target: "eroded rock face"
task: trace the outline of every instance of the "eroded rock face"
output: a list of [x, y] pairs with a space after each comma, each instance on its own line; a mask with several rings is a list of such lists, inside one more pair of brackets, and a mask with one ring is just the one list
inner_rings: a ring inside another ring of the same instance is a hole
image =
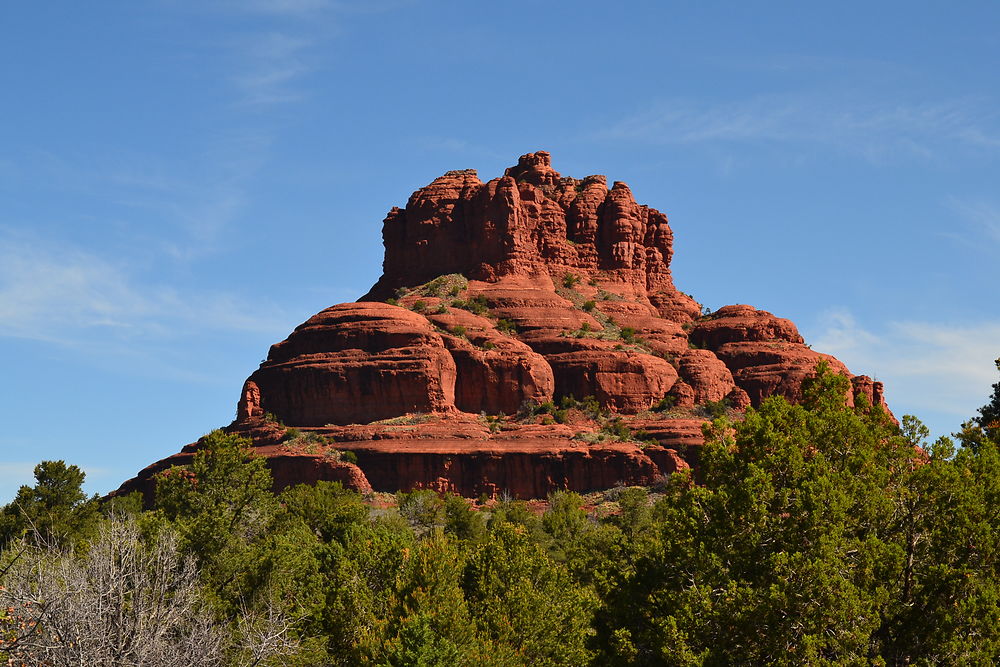
[[674, 296], [680, 305], [686, 302], [673, 286], [669, 269], [673, 237], [666, 216], [656, 210], [636, 203], [628, 186], [617, 181], [609, 191], [603, 176], [592, 176], [582, 180], [564, 178], [552, 169], [549, 154], [543, 151], [525, 155], [501, 177], [483, 184], [474, 170], [452, 171], [414, 193], [404, 209], [393, 208], [383, 223], [383, 237], [386, 250], [382, 278], [363, 299], [381, 300], [391, 297], [400, 288], [421, 284], [443, 274], [456, 273], [491, 283], [504, 276], [545, 274], [560, 279], [567, 271], [589, 276], [601, 272], [643, 294], [656, 290]]
[[[333, 481], [364, 494], [373, 492], [372, 487], [363, 471], [356, 465], [343, 460], [334, 452], [333, 456], [329, 451], [306, 451], [286, 443], [286, 429], [272, 422], [268, 422], [260, 417], [249, 417], [235, 422], [225, 430], [249, 438], [253, 442], [255, 454], [264, 457], [272, 476], [273, 484], [272, 490], [277, 493], [288, 487], [303, 483], [314, 484], [319, 481]], [[146, 506], [153, 506], [157, 476], [175, 466], [189, 465], [202, 444], [201, 439], [184, 447], [177, 454], [153, 463], [125, 482], [111, 495], [126, 494], [136, 491], [143, 493]]]
[[832, 356], [813, 351], [805, 342], [792, 322], [746, 305], [734, 305], [724, 307], [695, 323], [689, 332], [692, 344], [710, 349], [730, 370], [735, 384], [746, 393], [753, 405], [757, 405], [767, 396], [780, 395], [794, 402], [800, 400], [803, 380], [814, 374], [817, 363], [825, 361], [833, 371], [851, 379], [853, 388], [845, 400], [852, 406], [857, 396], [864, 395], [870, 402], [887, 410], [882, 385], [865, 376], [853, 376], [843, 363]]
[[[488, 421], [470, 414], [451, 413], [440, 415], [411, 415], [377, 424], [321, 427], [306, 430], [324, 438], [328, 444], [303, 448], [282, 438], [285, 430], [256, 417], [230, 426], [228, 430], [253, 439], [257, 453], [265, 457], [274, 479], [275, 492], [302, 482], [336, 481], [361, 493], [423, 488], [473, 497], [510, 495], [519, 498], [541, 498], [558, 489], [592, 491], [624, 484], [650, 484], [689, 465], [671, 443], [687, 446], [700, 426], [699, 420], [658, 431], [655, 436], [666, 444], [638, 446], [634, 443], [611, 440], [588, 443], [575, 437], [580, 430], [593, 434], [593, 428], [581, 426], [505, 423], [502, 429], [493, 428]], [[151, 502], [157, 474], [175, 465], [188, 465], [201, 444], [196, 441], [172, 457], [156, 462], [125, 483], [116, 493], [142, 491]], [[357, 465], [341, 460], [344, 451], [353, 452]]]
[[736, 388], [732, 374], [729, 369], [715, 354], [708, 350], [696, 349], [687, 349], [679, 359], [679, 373], [691, 387], [694, 393], [693, 399], [694, 403], [703, 403], [707, 401], [722, 401]]
[[361, 423], [412, 412], [435, 412], [455, 409], [456, 365], [441, 336], [425, 318], [409, 310], [383, 303], [358, 303], [333, 306], [314, 316], [301, 325], [285, 340], [272, 346], [267, 359], [249, 379], [244, 395], [257, 395], [256, 400], [244, 398], [257, 411], [278, 415], [285, 423], [306, 426]]
[[799, 344], [805, 343], [795, 326], [790, 320], [776, 317], [767, 311], [758, 310], [748, 305], [729, 305], [721, 308], [710, 316], [699, 321], [692, 329], [689, 337], [693, 344], [715, 350], [726, 343], [737, 342], [787, 342]]
[[[846, 403], [864, 399], [885, 407], [883, 386], [866, 376], [854, 376], [838, 360], [810, 349], [792, 322], [746, 305], [730, 305], [706, 316], [697, 301], [675, 288], [670, 269], [674, 236], [665, 214], [637, 202], [628, 186], [596, 174], [580, 179], [563, 177], [553, 169], [548, 152], [527, 153], [501, 177], [482, 182], [474, 170], [450, 171], [414, 193], [404, 208], [393, 208], [382, 223], [385, 255], [382, 277], [358, 303], [335, 305], [313, 316], [271, 349], [266, 361], [245, 381], [232, 430], [248, 435], [270, 462], [278, 486], [333, 478], [361, 491], [431, 488], [471, 495], [507, 492], [519, 497], [539, 497], [561, 487], [584, 492], [619, 484], [642, 484], [696, 462], [702, 424], [710, 413], [728, 407], [734, 415], [772, 395], [801, 400], [803, 383], [822, 359], [853, 382]], [[325, 455], [291, 449], [267, 421], [272, 415], [285, 424], [321, 433], [332, 450]], [[643, 444], [600, 430], [614, 417], [624, 418], [626, 427], [645, 433]], [[532, 407], [552, 401], [570, 406], [557, 423], [551, 414], [535, 415]], [[584, 415], [569, 398], [593, 397], [606, 415]], [[340, 462], [333, 450], [353, 450], [359, 465]], [[161, 462], [143, 472], [146, 485]], [[177, 456], [190, 456], [196, 443]]]
[[651, 407], [668, 393], [677, 379], [677, 372], [669, 363], [652, 355], [633, 352], [585, 350], [582, 351], [554, 354], [547, 357], [556, 377], [556, 386], [558, 395], [579, 397], [594, 396], [602, 405], [619, 412], [633, 414]]

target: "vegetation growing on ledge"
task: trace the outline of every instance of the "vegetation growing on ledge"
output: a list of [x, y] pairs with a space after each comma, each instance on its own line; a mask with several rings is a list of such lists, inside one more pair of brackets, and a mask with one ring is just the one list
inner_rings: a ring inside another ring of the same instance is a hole
[[463, 275], [456, 273], [454, 274], [447, 274], [439, 276], [428, 282], [414, 287], [404, 287], [397, 290], [395, 296], [397, 300], [411, 295], [440, 298], [457, 297], [468, 288], [468, 279]]
[[465, 300], [456, 299], [451, 302], [451, 306], [463, 309], [481, 316], [489, 316], [490, 312], [486, 298], [481, 295]]
[[371, 422], [374, 425], [412, 425], [425, 423], [433, 419], [432, 415], [425, 413], [414, 413]]
[[515, 335], [518, 331], [518, 327], [516, 323], [509, 319], [503, 318], [499, 318], [495, 327], [501, 332], [510, 335]]

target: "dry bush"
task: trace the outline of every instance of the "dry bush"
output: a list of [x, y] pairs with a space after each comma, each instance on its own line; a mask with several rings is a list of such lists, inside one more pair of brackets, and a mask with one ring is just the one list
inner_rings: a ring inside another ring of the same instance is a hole
[[0, 655], [8, 658], [9, 664], [90, 667], [122, 666], [191, 667], [234, 665], [262, 665], [279, 655], [287, 655], [297, 648], [290, 637], [291, 623], [274, 606], [266, 605], [263, 611], [244, 613], [231, 624], [216, 621], [201, 600], [194, 560], [181, 556], [175, 534], [166, 530], [145, 542], [134, 520], [115, 518], [103, 523], [100, 533], [83, 554], [20, 542], [5, 552], [0, 570]]

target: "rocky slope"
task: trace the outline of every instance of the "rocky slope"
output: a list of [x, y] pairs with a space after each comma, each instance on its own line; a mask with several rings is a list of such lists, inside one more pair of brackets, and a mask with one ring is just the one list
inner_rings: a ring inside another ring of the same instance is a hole
[[[674, 286], [670, 270], [673, 236], [665, 214], [636, 203], [628, 186], [616, 181], [609, 190], [604, 176], [565, 178], [552, 169], [548, 152], [526, 154], [501, 177], [483, 183], [473, 170], [448, 172], [412, 195], [405, 208], [392, 208], [383, 224], [385, 255], [382, 277], [358, 303], [334, 305], [309, 319], [271, 349], [267, 358], [245, 383], [232, 430], [247, 434], [272, 466], [278, 486], [333, 478], [362, 491], [425, 487], [471, 495], [507, 493], [520, 497], [540, 497], [557, 488], [585, 491], [621, 484], [645, 484], [696, 461], [701, 422], [724, 409], [737, 413], [773, 394], [799, 400], [802, 382], [822, 359], [853, 381], [849, 404], [861, 397], [885, 407], [882, 385], [865, 376], [854, 376], [837, 359], [809, 349], [792, 322], [746, 305], [726, 306], [711, 314]], [[151, 466], [122, 489], [148, 488], [155, 472], [190, 459], [198, 442]], [[295, 427], [301, 434], [291, 438], [284, 427]]]

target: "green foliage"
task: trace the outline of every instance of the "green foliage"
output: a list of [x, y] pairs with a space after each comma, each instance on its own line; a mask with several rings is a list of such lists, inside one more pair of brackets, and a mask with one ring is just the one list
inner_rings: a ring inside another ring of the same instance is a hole
[[653, 406], [652, 410], [659, 412], [667, 412], [675, 406], [676, 402], [676, 396], [670, 395], [665, 396]]
[[626, 535], [633, 538], [643, 533], [652, 523], [652, 510], [648, 492], [642, 488], [633, 487], [624, 489], [618, 497], [618, 501], [620, 509], [620, 515], [614, 519], [615, 523]]
[[518, 331], [516, 323], [509, 319], [501, 318], [497, 320], [496, 328], [501, 332], [510, 335], [515, 335]]
[[524, 399], [520, 405], [517, 414], [517, 418], [521, 420], [529, 419], [537, 415], [542, 413], [541, 406], [539, 402], [532, 399]]
[[503, 428], [505, 421], [504, 415], [490, 415], [484, 412], [480, 414], [480, 421], [488, 428], [491, 433], [499, 433]]
[[605, 412], [598, 400], [593, 396], [587, 396], [580, 402], [579, 407], [586, 415], [592, 419], [596, 419], [603, 416]]
[[913, 415], [904, 415], [901, 420], [901, 434], [908, 443], [913, 447], [924, 447], [930, 434], [929, 429]]
[[590, 631], [590, 619], [596, 601], [592, 592], [584, 587], [574, 586], [568, 571], [550, 559], [543, 548], [532, 540], [523, 526], [504, 521], [491, 523], [489, 534], [469, 556], [463, 579], [463, 586], [472, 616], [479, 620], [486, 636], [498, 645], [511, 647], [522, 665], [559, 665], [574, 666], [587, 664], [591, 656], [586, 644]]
[[580, 276], [570, 273], [565, 273], [562, 279], [562, 284], [564, 288], [570, 289], [574, 288], [580, 281]]
[[943, 438], [932, 446], [929, 460], [913, 469], [902, 504], [905, 513], [900, 523], [903, 553], [897, 597], [888, 608], [879, 637], [889, 664], [924, 661], [928, 664], [993, 664], [1000, 653], [1000, 594], [997, 584], [1000, 573], [1000, 526], [994, 509], [1000, 497], [1000, 459], [995, 442], [988, 439], [975, 448], [962, 448], [956, 453], [950, 440]]
[[726, 415], [729, 408], [729, 400], [724, 398], [724, 399], [716, 401], [707, 400], [700, 406], [702, 414], [707, 417], [713, 419], [717, 419]]
[[640, 340], [636, 335], [636, 330], [632, 327], [621, 327], [620, 332], [620, 336], [622, 341], [628, 344], [638, 343]]
[[[602, 407], [598, 400], [593, 396], [586, 396], [582, 401], [575, 399], [572, 394], [562, 395], [559, 401], [559, 408], [563, 411], [567, 411], [571, 409], [578, 409], [585, 413], [588, 418], [597, 420], [605, 418], [607, 413]], [[563, 415], [563, 423], [565, 422], [565, 415]]]
[[397, 586], [394, 607], [388, 619], [385, 642], [373, 653], [374, 662], [394, 666], [439, 666], [491, 664], [496, 658], [496, 649], [480, 638], [461, 585], [463, 559], [453, 544], [442, 536], [419, 543], [405, 560]]
[[115, 517], [124, 518], [138, 518], [142, 516], [144, 505], [144, 498], [142, 492], [135, 491], [127, 494], [106, 498], [100, 506], [100, 512], [104, 518], [111, 518]]
[[490, 311], [486, 297], [481, 294], [475, 297], [465, 300], [456, 299], [451, 302], [452, 307], [460, 308], [481, 316], [488, 316]]
[[583, 506], [583, 498], [577, 493], [557, 490], [548, 496], [549, 507], [542, 517], [541, 524], [547, 536], [546, 543], [550, 555], [557, 561], [563, 563], [578, 561], [584, 558], [580, 551], [584, 544], [583, 537], [592, 527]]
[[[216, 430], [199, 441], [199, 449], [188, 466], [170, 468], [157, 476], [155, 505], [178, 530], [183, 550], [195, 557], [220, 613], [231, 614], [252, 602], [255, 592], [263, 591], [271, 584], [294, 587], [291, 581], [295, 575], [288, 570], [297, 559], [290, 554], [302, 543], [271, 531], [279, 505], [271, 490], [272, 480], [263, 458], [254, 456], [247, 439]], [[285, 552], [282, 558], [277, 557], [276, 552]]]
[[304, 451], [311, 454], [318, 454], [325, 450], [327, 453], [339, 458], [339, 453], [335, 450], [330, 450], [328, 440], [322, 435], [314, 431], [305, 431], [295, 428], [288, 428], [285, 432], [285, 436], [282, 442], [284, 445]]
[[34, 476], [37, 483], [33, 486], [21, 486], [14, 500], [0, 510], [0, 548], [26, 534], [33, 544], [72, 547], [80, 546], [96, 534], [99, 518], [99, 511], [96, 497], [88, 499], [82, 488], [86, 474], [75, 465], [69, 465], [61, 461], [43, 461], [34, 467]]
[[551, 401], [545, 401], [541, 403], [529, 399], [522, 404], [518, 415], [522, 417], [533, 417], [536, 415], [549, 415], [556, 411], [556, 405]]
[[467, 330], [465, 326], [461, 325], [455, 325], [450, 328], [450, 332], [454, 335], [460, 337], [465, 337]]
[[[289, 490], [280, 504], [272, 491], [272, 480], [263, 458], [254, 455], [248, 439], [215, 430], [201, 440], [190, 464], [165, 470], [156, 477], [155, 505], [159, 516], [169, 522], [179, 535], [182, 552], [196, 559], [207, 599], [218, 618], [233, 618], [244, 613], [265, 618], [275, 613], [291, 618], [302, 618], [302, 630], [315, 622], [323, 606], [324, 594], [320, 536], [344, 522], [343, 513], [332, 509], [338, 489], [321, 485], [315, 488]], [[313, 641], [305, 641], [299, 657], [307, 664], [316, 658], [315, 651], [325, 651]], [[288, 657], [283, 664], [303, 664]]]
[[631, 433], [631, 440], [638, 443], [642, 443], [644, 445], [656, 445], [660, 444], [658, 439], [650, 434], [645, 429], [641, 429]]
[[559, 407], [552, 401], [546, 401], [540, 404], [533, 401], [526, 401], [521, 407], [518, 414], [520, 419], [528, 419], [537, 415], [545, 415], [551, 417], [546, 421], [542, 423], [566, 423], [569, 417], [567, 409]]
[[357, 493], [343, 488], [340, 482], [319, 481], [314, 485], [301, 484], [286, 488], [278, 497], [280, 508], [280, 514], [286, 524], [293, 519], [300, 521], [322, 542], [343, 542], [352, 526], [364, 523], [368, 518], [369, 510]]
[[342, 540], [328, 545], [324, 559], [324, 570], [326, 577], [326, 599], [322, 610], [314, 616], [315, 631], [327, 639], [327, 653], [335, 665], [350, 665], [373, 664], [372, 654], [379, 651], [385, 640], [387, 626], [396, 604], [397, 580], [407, 557], [414, 545], [414, 535], [408, 527], [388, 519], [350, 525]]
[[[909, 415], [896, 427], [879, 408], [863, 400], [846, 407], [849, 381], [822, 364], [804, 386], [800, 406], [772, 397], [734, 423], [723, 414], [706, 427], [696, 475], [680, 472], [652, 489], [617, 487], [601, 498], [562, 491], [551, 494], [544, 514], [522, 500], [481, 501], [478, 509], [464, 498], [421, 490], [397, 494], [397, 509], [369, 503], [334, 481], [291, 487], [274, 496], [269, 472], [244, 439], [218, 431], [203, 438], [188, 466], [173, 468], [157, 477], [156, 510], [142, 513], [138, 495], [114, 499], [100, 511], [81, 491], [82, 471], [58, 461], [39, 464], [35, 487], [24, 487], [0, 516], [8, 547], [0, 552], [0, 587], [15, 583], [10, 571], [42, 572], [48, 563], [82, 562], [100, 550], [92, 529], [126, 516], [147, 543], [176, 533], [180, 551], [198, 562], [198, 580], [215, 628], [243, 629], [272, 613], [295, 621], [288, 634], [298, 653], [259, 664], [306, 665], [653, 665], [804, 664], [815, 665], [996, 664], [1000, 651], [1000, 458], [996, 433], [978, 419], [964, 425], [956, 444], [946, 437], [928, 445], [928, 428]], [[602, 426], [593, 438], [641, 439], [595, 400], [564, 396], [559, 403], [525, 403], [519, 415], [557, 419], [569, 410], [584, 410]], [[10, 570], [11, 563], [38, 553], [18, 539], [29, 523], [62, 541], [53, 557]], [[0, 608], [0, 639], [17, 637], [22, 611]], [[249, 664], [249, 647], [230, 650], [227, 664]]]
[[413, 425], [425, 423], [431, 420], [432, 416], [426, 413], [413, 413], [402, 415], [373, 422], [371, 424], [380, 425], [400, 426], [405, 425]]
[[621, 295], [614, 293], [609, 292], [603, 289], [599, 289], [597, 294], [598, 300], [603, 301], [620, 301], [624, 298]]
[[468, 288], [468, 280], [460, 274], [448, 274], [439, 276], [424, 284], [411, 288], [399, 288], [395, 297], [400, 298], [411, 295], [440, 298], [448, 296], [455, 297]]
[[[986, 482], [986, 469], [996, 470], [995, 449], [965, 450], [950, 463], [946, 444], [921, 466], [911, 444], [925, 432], [917, 422], [906, 418], [904, 435], [871, 406], [845, 407], [847, 380], [821, 365], [815, 377], [804, 385], [805, 404], [793, 407], [780, 398], [770, 398], [738, 424], [721, 419], [708, 429], [699, 469], [702, 485], [692, 485], [689, 475], [676, 475], [652, 513], [654, 529], [635, 532], [627, 544], [631, 555], [608, 573], [607, 607], [599, 613], [598, 640], [604, 664], [882, 664], [992, 662], [997, 650], [997, 586], [984, 583], [997, 574], [996, 521], [987, 520], [977, 499], [989, 485], [1000, 490], [995, 476]], [[640, 527], [646, 523], [640, 503], [630, 503], [630, 515]], [[967, 479], [971, 493], [958, 491], [957, 478]]]
[[507, 498], [495, 504], [491, 509], [491, 515], [487, 525], [491, 528], [507, 523], [522, 527], [530, 535], [534, 536], [536, 541], [542, 541], [544, 537], [541, 520], [529, 507], [524, 500], [515, 500]]
[[596, 308], [596, 302], [593, 300], [587, 300], [582, 304], [582, 309], [587, 312], [593, 312]]
[[398, 492], [396, 495], [399, 514], [420, 534], [425, 534], [437, 526], [442, 526], [445, 522], [445, 504], [441, 497], [434, 491], [425, 489], [420, 489], [407, 492]]
[[595, 444], [604, 442], [609, 439], [608, 435], [600, 432], [581, 431], [574, 434], [572, 439], [583, 442], [587, 444]]
[[445, 525], [445, 532], [460, 540], [473, 542], [479, 539], [484, 535], [486, 528], [486, 521], [482, 513], [474, 510], [470, 502], [460, 496], [454, 495], [448, 495], [444, 501]]
[[[979, 417], [976, 418], [976, 423], [996, 440], [1000, 437], [1000, 381], [992, 385], [993, 391], [990, 402], [979, 409]], [[995, 361], [998, 370], [1000, 370], [1000, 358]]]
[[606, 421], [600, 428], [600, 432], [607, 435], [616, 440], [627, 441], [632, 439], [632, 434], [631, 430], [620, 417], [615, 417]]
[[423, 286], [417, 288], [417, 292], [423, 295], [441, 297], [447, 295], [453, 297], [468, 288], [468, 280], [460, 274], [447, 274], [438, 277], [427, 283]]
[[412, 308], [415, 312], [422, 313], [426, 310], [427, 306], [426, 302], [419, 299], [412, 304]]

